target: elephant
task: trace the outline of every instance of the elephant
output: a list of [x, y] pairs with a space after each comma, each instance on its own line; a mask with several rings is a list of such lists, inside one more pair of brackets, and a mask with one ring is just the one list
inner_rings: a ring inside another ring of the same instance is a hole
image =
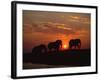
[[47, 49], [45, 45], [43, 44], [36, 46], [32, 49], [32, 54], [35, 56], [42, 55], [40, 54], [45, 54], [47, 51]]
[[74, 46], [74, 49], [78, 48], [79, 50], [81, 46], [81, 40], [79, 39], [71, 39], [69, 42], [69, 47], [71, 50]]
[[48, 45], [48, 47], [49, 51], [53, 51], [53, 50], [58, 52], [61, 47], [62, 49], [62, 41], [61, 40], [57, 40], [54, 42], [50, 42]]

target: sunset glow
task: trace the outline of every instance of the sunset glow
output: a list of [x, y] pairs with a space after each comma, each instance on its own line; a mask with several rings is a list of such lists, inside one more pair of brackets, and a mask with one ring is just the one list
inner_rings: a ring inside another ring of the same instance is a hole
[[63, 46], [64, 49], [67, 49], [68, 46], [65, 44]]
[[91, 15], [88, 13], [81, 13], [65, 12], [59, 12], [43, 11], [35, 11], [27, 10], [23, 10], [23, 49], [24, 53], [30, 53], [32, 50], [32, 48], [41, 44], [44, 44], [48, 49], [48, 44], [51, 42], [55, 42], [57, 40], [61, 40], [63, 45], [62, 44], [62, 49], [68, 49], [69, 45], [69, 41], [72, 39], [80, 39], [82, 44], [81, 47], [81, 49], [89, 49], [90, 47], [90, 37], [91, 25], [90, 27], [91, 19]]

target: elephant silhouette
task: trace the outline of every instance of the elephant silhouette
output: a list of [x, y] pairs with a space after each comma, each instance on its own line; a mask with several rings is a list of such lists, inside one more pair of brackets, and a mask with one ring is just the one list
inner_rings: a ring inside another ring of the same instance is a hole
[[76, 49], [76, 48], [80, 49], [81, 47], [81, 40], [79, 39], [71, 39], [69, 42], [69, 48], [72, 49], [72, 48]]
[[58, 52], [61, 47], [62, 49], [62, 41], [61, 40], [57, 40], [54, 42], [50, 42], [48, 45], [49, 52], [50, 51], [57, 51]]
[[43, 54], [45, 54], [47, 51], [47, 49], [45, 45], [43, 44], [36, 46], [32, 49], [32, 52], [33, 56], [37, 56]]

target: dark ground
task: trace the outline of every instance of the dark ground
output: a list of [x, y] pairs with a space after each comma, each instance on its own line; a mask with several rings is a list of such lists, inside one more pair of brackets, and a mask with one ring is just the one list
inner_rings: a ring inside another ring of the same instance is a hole
[[65, 50], [57, 52], [49, 52], [44, 54], [40, 54], [37, 56], [32, 56], [32, 53], [29, 53], [25, 54], [24, 52], [23, 57], [23, 69], [34, 69], [38, 68], [36, 69], [41, 68], [47, 68], [62, 67], [75, 67], [86, 66], [90, 66], [91, 64], [89, 63], [91, 63], [90, 59], [91, 61], [90, 57], [91, 59], [90, 49], [82, 49], [80, 50]]

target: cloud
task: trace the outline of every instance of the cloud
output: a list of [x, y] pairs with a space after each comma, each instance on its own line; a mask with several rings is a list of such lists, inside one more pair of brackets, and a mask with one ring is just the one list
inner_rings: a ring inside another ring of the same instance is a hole
[[70, 18], [77, 20], [81, 19], [80, 18], [79, 16], [70, 16]]
[[72, 28], [67, 27], [63, 26], [59, 25], [61, 26], [57, 26], [57, 28], [67, 30], [72, 30]]
[[70, 26], [62, 23], [48, 22], [35, 22], [31, 24], [24, 24], [24, 28], [23, 28], [25, 33], [31, 33], [32, 34], [33, 33], [34, 35], [34, 32], [38, 32], [48, 34], [60, 34], [58, 33], [68, 35], [70, 34], [73, 34], [74, 32], [72, 28], [70, 27], [68, 27]]
[[68, 16], [70, 17], [69, 21], [74, 22], [75, 22], [78, 23], [76, 22], [86, 24], [90, 24], [90, 18], [81, 16]]
[[24, 33], [32, 33], [33, 32], [32, 28], [33, 29], [31, 24], [25, 24], [24, 23], [23, 28]]
[[82, 30], [78, 30], [75, 34], [76, 35], [81, 36], [85, 36], [88, 35], [86, 36], [90, 35], [90, 31]]
[[62, 23], [58, 23], [48, 22], [44, 24], [46, 25], [44, 26], [48, 26], [50, 29], [50, 27], [59, 29], [68, 30], [72, 30], [72, 28], [66, 26], [69, 26], [67, 25]]
[[42, 34], [43, 32], [43, 34], [52, 35], [56, 35], [60, 34], [68, 36], [71, 35], [72, 37], [76, 37], [85, 36], [90, 33], [88, 32], [90, 31], [88, 31], [84, 29], [79, 30], [81, 29], [74, 29], [68, 25], [61, 23], [47, 22], [38, 22], [36, 23], [32, 23], [32, 25], [30, 24], [24, 24], [24, 32], [33, 34], [37, 32]]

